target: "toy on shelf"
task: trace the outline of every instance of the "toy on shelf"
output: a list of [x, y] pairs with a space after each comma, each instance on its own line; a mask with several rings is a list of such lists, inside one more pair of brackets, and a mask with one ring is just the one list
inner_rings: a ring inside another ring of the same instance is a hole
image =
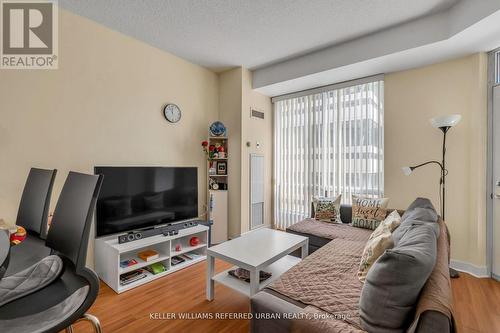
[[190, 246], [196, 246], [200, 244], [200, 239], [198, 237], [194, 236], [195, 237], [191, 237], [189, 241]]

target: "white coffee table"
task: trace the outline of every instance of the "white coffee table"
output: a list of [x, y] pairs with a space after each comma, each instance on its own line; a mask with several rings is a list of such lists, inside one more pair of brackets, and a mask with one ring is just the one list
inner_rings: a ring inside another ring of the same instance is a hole
[[[227, 286], [250, 297], [275, 280], [283, 273], [298, 263], [301, 259], [288, 254], [300, 248], [302, 259], [306, 257], [308, 253], [308, 238], [281, 231], [264, 228], [249, 232], [239, 237], [212, 247], [207, 249], [207, 285], [206, 296], [208, 300], [213, 300], [214, 296], [214, 282], [218, 282]], [[228, 274], [228, 271], [238, 267], [249, 270], [250, 274], [250, 283], [238, 279]], [[224, 271], [214, 276], [214, 270], [215, 258], [234, 264], [236, 266]], [[271, 277], [259, 284], [260, 270], [272, 273]]]

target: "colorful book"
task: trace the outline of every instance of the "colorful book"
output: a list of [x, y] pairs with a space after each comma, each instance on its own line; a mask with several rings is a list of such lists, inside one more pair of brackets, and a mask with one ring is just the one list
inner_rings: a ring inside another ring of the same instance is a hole
[[159, 253], [154, 250], [148, 249], [149, 250], [145, 250], [138, 253], [138, 257], [143, 260], [147, 262], [155, 259], [159, 258]]
[[134, 265], [138, 263], [137, 260], [133, 259], [128, 259], [130, 260], [124, 260], [120, 262], [120, 267], [122, 268], [126, 268]]

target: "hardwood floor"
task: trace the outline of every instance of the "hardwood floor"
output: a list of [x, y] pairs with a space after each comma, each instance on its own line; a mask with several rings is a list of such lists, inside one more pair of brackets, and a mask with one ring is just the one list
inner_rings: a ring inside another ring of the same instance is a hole
[[[193, 315], [200, 313], [247, 313], [249, 309], [249, 303], [247, 298], [232, 290], [217, 284], [215, 288], [215, 300], [211, 302], [205, 301], [205, 280], [206, 264], [203, 262], [143, 286], [119, 295], [115, 294], [110, 288], [102, 284], [98, 299], [89, 312], [95, 315], [100, 319], [104, 333], [143, 332], [249, 332], [249, 320], [198, 320], [194, 319], [182, 320], [178, 317], [180, 313], [189, 313]], [[487, 333], [500, 332], [500, 283], [490, 279], [479, 279], [461, 272], [461, 278], [452, 280], [456, 321], [459, 333]], [[89, 323], [78, 323], [75, 327], [75, 332], [92, 332]], [[150, 315], [157, 313], [165, 317], [170, 313], [177, 314], [177, 319], [150, 319]], [[229, 268], [229, 264], [216, 260], [216, 272]]]
[[455, 319], [459, 333], [465, 332], [476, 333], [489, 333], [500, 332], [500, 283], [492, 279], [477, 278], [465, 273], [461, 273], [459, 279], [452, 279]]

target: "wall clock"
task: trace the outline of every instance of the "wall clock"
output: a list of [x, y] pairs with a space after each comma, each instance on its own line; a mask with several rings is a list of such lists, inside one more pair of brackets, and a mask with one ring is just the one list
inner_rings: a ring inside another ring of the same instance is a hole
[[181, 111], [179, 107], [177, 105], [173, 104], [166, 104], [163, 110], [163, 113], [166, 120], [172, 123], [177, 123], [181, 118]]

